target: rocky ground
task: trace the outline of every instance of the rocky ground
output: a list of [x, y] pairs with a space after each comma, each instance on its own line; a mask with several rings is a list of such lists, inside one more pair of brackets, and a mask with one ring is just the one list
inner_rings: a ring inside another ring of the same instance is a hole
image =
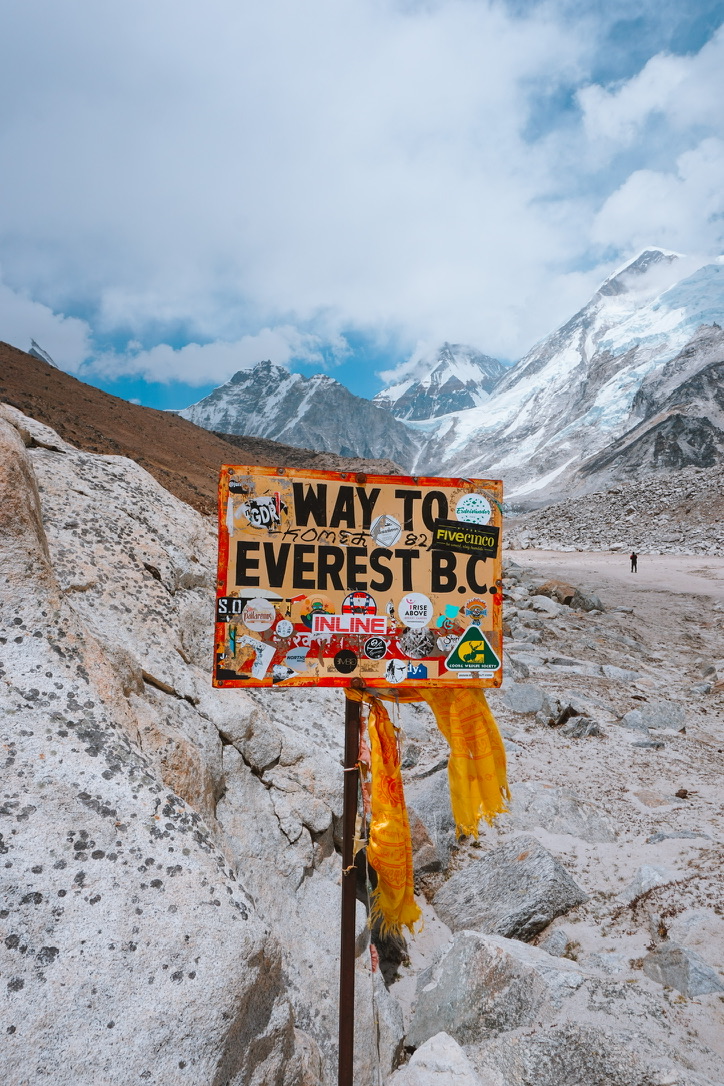
[[[162, 1086], [330, 1086], [335, 1080], [342, 696], [332, 691], [213, 691], [208, 683], [215, 547], [213, 523], [170, 494], [132, 460], [80, 451], [37, 422], [0, 407], [1, 652], [3, 774], [0, 813], [0, 1068], [8, 1085], [121, 1086], [139, 1081]], [[705, 1086], [724, 1082], [724, 947], [719, 786], [724, 745], [723, 563], [713, 556], [681, 580], [632, 582], [586, 554], [547, 555], [528, 550], [508, 554], [505, 583], [506, 682], [490, 699], [506, 739], [513, 799], [510, 812], [475, 840], [455, 841], [447, 795], [444, 745], [426, 708], [400, 709], [406, 786], [425, 929], [405, 947], [378, 940], [383, 971], [373, 972], [363, 905], [359, 906], [356, 1075], [357, 1086]]]
[[646, 554], [681, 554], [724, 555], [724, 467], [702, 469], [689, 467], [670, 474], [652, 474], [626, 485], [616, 485], [603, 492], [565, 500], [524, 515], [513, 514], [506, 530], [506, 545], [512, 548], [554, 550], [612, 550], [635, 551]]

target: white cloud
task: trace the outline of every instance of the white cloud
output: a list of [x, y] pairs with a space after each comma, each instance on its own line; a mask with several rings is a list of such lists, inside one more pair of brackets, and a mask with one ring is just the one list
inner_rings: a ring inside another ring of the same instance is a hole
[[54, 359], [61, 367], [75, 373], [90, 353], [91, 329], [85, 321], [53, 312], [51, 308], [15, 291], [0, 281], [0, 339], [23, 350], [29, 350], [31, 338], [36, 340]]
[[665, 247], [706, 252], [724, 249], [724, 140], [709, 137], [694, 149], [680, 155], [672, 171], [639, 170], [630, 175], [623, 185], [607, 199], [593, 223], [592, 236], [604, 245], [613, 239], [634, 249], [644, 247], [652, 238]]
[[[262, 359], [270, 359], [277, 364], [283, 365], [293, 360], [311, 362], [321, 369], [326, 365], [322, 342], [318, 336], [301, 333], [292, 326], [267, 328], [254, 335], [247, 335], [234, 342], [216, 341], [206, 344], [190, 343], [177, 350], [164, 342], [144, 351], [138, 343], [131, 342], [124, 353], [107, 352], [97, 357], [88, 368], [94, 373], [111, 377], [130, 375], [161, 382], [178, 381], [193, 385], [200, 385], [212, 382], [222, 383], [239, 370], [252, 367]], [[337, 339], [335, 346], [340, 355], [348, 348], [343, 341]]]
[[[4, 15], [5, 32], [0, 41], [0, 96], [14, 108], [2, 125], [4, 198], [0, 210], [0, 248], [9, 284], [58, 313], [82, 312], [104, 338], [160, 343], [146, 352], [135, 347], [96, 361], [105, 372], [142, 373], [153, 379], [218, 380], [261, 357], [314, 359], [347, 328], [388, 332], [408, 342], [470, 341], [491, 354], [515, 357], [581, 305], [611, 265], [592, 266], [601, 251], [633, 252], [643, 242], [705, 251], [718, 243], [716, 184], [724, 65], [721, 34], [694, 56], [656, 56], [635, 77], [613, 87], [590, 85], [592, 20], [578, 21], [547, 3], [518, 18], [495, 0], [453, 0], [416, 4], [385, 0], [206, 0], [128, 0], [122, 5], [27, 0]], [[525, 136], [536, 99], [578, 86], [581, 118], [569, 113], [544, 139]], [[184, 337], [200, 341], [176, 351], [161, 341]], [[665, 133], [648, 133], [654, 117]], [[639, 157], [621, 167], [621, 153]], [[80, 346], [68, 365], [79, 365]]]

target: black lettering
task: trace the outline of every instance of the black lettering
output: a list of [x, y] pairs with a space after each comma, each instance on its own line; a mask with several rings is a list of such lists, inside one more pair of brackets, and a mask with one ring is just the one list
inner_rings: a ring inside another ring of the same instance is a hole
[[453, 592], [457, 586], [456, 565], [456, 555], [452, 552], [432, 549], [431, 553], [431, 593]]
[[236, 576], [236, 584], [240, 586], [247, 586], [252, 587], [259, 586], [259, 577], [250, 576], [248, 570], [259, 569], [259, 562], [258, 558], [250, 557], [248, 551], [258, 551], [260, 546], [259, 542], [243, 542], [239, 541], [237, 545]]
[[414, 516], [414, 501], [422, 499], [422, 492], [404, 489], [395, 489], [395, 498], [403, 498], [403, 530], [408, 531], [414, 531], [414, 526], [413, 522]]
[[321, 544], [334, 544], [336, 541], [336, 533], [332, 531], [322, 531], [318, 533], [318, 537], [317, 541]]
[[[367, 552], [365, 548], [357, 547], [348, 547], [346, 552], [347, 556], [347, 587], [349, 591], [367, 590], [367, 581], [358, 580], [359, 577], [366, 577], [366, 566]], [[364, 558], [366, 564], [360, 565], [358, 559]]]
[[412, 578], [412, 560], [419, 558], [420, 550], [402, 549], [398, 549], [394, 551], [395, 557], [400, 558], [402, 565], [402, 592], [412, 591], [413, 587]]
[[318, 533], [317, 529], [313, 528], [307, 528], [299, 537], [302, 542], [312, 542], [316, 541], [318, 537]]
[[330, 528], [339, 527], [343, 520], [349, 528], [355, 528], [354, 489], [349, 486], [340, 486], [335, 503], [333, 512], [329, 524]]
[[478, 583], [476, 576], [476, 566], [479, 561], [486, 561], [475, 556], [471, 556], [468, 561], [466, 571], [467, 582], [472, 591], [483, 594], [487, 591], [487, 585]]
[[381, 488], [375, 488], [368, 496], [364, 488], [357, 486], [356, 491], [362, 510], [362, 529], [370, 529], [373, 510], [381, 492]]
[[275, 588], [283, 586], [284, 578], [288, 562], [289, 554], [291, 547], [291, 543], [282, 543], [279, 548], [278, 558], [275, 554], [274, 546], [272, 542], [265, 542], [263, 546], [269, 586]]
[[[442, 492], [433, 490], [426, 493], [423, 500], [422, 509], [422, 517], [426, 527], [432, 532], [435, 530], [435, 521], [441, 519], [445, 520], [448, 515], [448, 504], [446, 495]], [[433, 503], [437, 505], [437, 513], [433, 515], [432, 510]]]
[[293, 589], [314, 589], [316, 585], [313, 577], [309, 580], [305, 578], [305, 573], [314, 573], [314, 565], [305, 561], [305, 555], [314, 554], [316, 548], [312, 545], [298, 544], [294, 544], [293, 571]]
[[382, 548], [376, 548], [371, 552], [369, 561], [371, 569], [381, 576], [381, 580], [375, 580], [371, 581], [369, 586], [371, 591], [386, 591], [390, 589], [393, 583], [393, 574], [389, 567], [380, 564], [383, 559], [388, 560], [392, 558], [393, 552], [390, 550]]
[[327, 483], [320, 483], [316, 491], [309, 483], [305, 494], [304, 489], [304, 484], [293, 482], [295, 520], [296, 524], [302, 526], [307, 525], [310, 514], [318, 526], [327, 526]]
[[326, 590], [328, 578], [331, 579], [334, 590], [343, 591], [342, 580], [340, 574], [344, 564], [344, 557], [345, 553], [340, 547], [326, 546], [320, 546], [318, 552], [318, 588], [322, 591]]

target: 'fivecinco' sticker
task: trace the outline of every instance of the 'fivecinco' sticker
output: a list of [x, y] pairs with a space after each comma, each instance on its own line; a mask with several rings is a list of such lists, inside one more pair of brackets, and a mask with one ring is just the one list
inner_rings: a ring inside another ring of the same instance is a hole
[[485, 495], [474, 493], [468, 493], [458, 500], [455, 511], [457, 519], [468, 523], [487, 524], [491, 516], [491, 506]]

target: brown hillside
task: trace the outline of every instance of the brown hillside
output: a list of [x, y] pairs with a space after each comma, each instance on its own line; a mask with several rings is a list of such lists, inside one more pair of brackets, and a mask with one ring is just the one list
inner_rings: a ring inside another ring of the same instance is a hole
[[366, 470], [371, 473], [400, 472], [390, 461], [364, 461], [292, 447], [261, 438], [231, 436], [228, 441], [171, 413], [133, 404], [95, 388], [0, 340], [0, 399], [56, 430], [63, 439], [85, 451], [126, 456], [140, 464], [168, 490], [200, 511], [209, 513], [215, 510], [219, 468], [222, 463], [242, 463], [328, 470]]

